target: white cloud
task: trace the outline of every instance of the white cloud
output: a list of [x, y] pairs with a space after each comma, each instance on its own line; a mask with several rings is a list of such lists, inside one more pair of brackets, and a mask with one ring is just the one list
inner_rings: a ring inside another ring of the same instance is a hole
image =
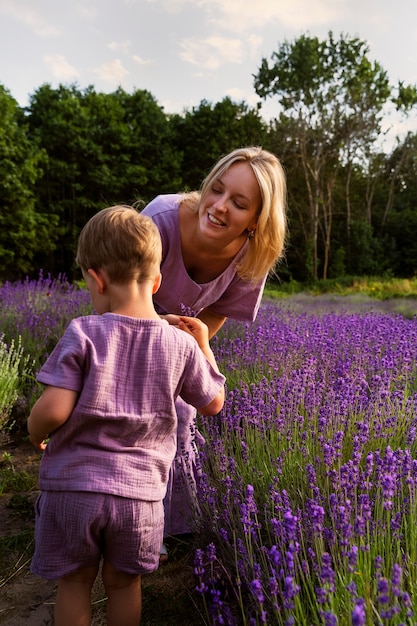
[[235, 101], [240, 101], [245, 100], [246, 93], [245, 95], [244, 91], [240, 88], [230, 88], [226, 89], [226, 95], [230, 96], [231, 99]]
[[79, 74], [77, 70], [67, 62], [65, 58], [61, 55], [55, 54], [57, 55], [46, 55], [43, 57], [45, 62], [49, 67], [52, 72], [53, 76], [60, 81], [65, 82], [73, 81], [79, 77]]
[[108, 63], [103, 64], [95, 70], [95, 72], [99, 78], [109, 83], [118, 85], [122, 84], [125, 78], [129, 75], [129, 71], [124, 67], [122, 63], [118, 58], [113, 61]]
[[137, 55], [133, 55], [133, 60], [139, 65], [144, 66], [149, 65], [153, 65], [155, 64], [155, 60], [151, 59], [144, 59], [141, 57]]
[[46, 20], [42, 16], [38, 11], [28, 4], [19, 4], [19, 5], [11, 0], [0, 0], [0, 13], [1, 13], [23, 24], [31, 29], [40, 36], [46, 38], [55, 38], [61, 35], [61, 30]]
[[[185, 6], [190, 4], [199, 6], [200, 2], [199, 0], [182, 0], [145, 0], [149, 4], [161, 4], [164, 10], [170, 13], [179, 13]], [[144, 0], [124, 0], [130, 3], [135, 3], [135, 1], [140, 2]]]
[[209, 24], [213, 27], [232, 32], [238, 32], [242, 33], [260, 29], [275, 22], [279, 25], [298, 30], [305, 29], [342, 19], [351, 11], [351, 0], [282, 0], [226, 0], [170, 0], [152, 0], [161, 3], [166, 10], [188, 10], [186, 4], [205, 11]]
[[182, 40], [180, 44], [181, 48], [180, 57], [182, 60], [197, 66], [210, 70], [215, 70], [224, 63], [241, 63], [244, 56], [244, 48], [240, 40], [225, 37], [214, 36], [200, 40], [196, 38]]
[[129, 40], [127, 40], [123, 42], [118, 42], [114, 41], [109, 43], [107, 46], [110, 50], [115, 51], [120, 51], [128, 55], [128, 51], [131, 43]]

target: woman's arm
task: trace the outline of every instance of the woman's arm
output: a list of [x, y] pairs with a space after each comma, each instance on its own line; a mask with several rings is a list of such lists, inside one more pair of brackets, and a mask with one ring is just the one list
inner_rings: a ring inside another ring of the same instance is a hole
[[30, 440], [34, 446], [41, 450], [46, 449], [45, 439], [68, 419], [74, 408], [78, 398], [78, 392], [52, 386], [47, 386], [43, 393], [34, 405], [27, 421], [27, 428], [30, 436]]
[[227, 318], [216, 313], [212, 311], [210, 307], [207, 307], [199, 313], [197, 317], [201, 320], [208, 326], [209, 332], [209, 339], [216, 335], [225, 322]]

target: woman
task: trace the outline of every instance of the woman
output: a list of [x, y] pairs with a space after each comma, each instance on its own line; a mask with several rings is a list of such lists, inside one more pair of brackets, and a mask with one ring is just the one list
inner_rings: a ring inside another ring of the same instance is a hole
[[[152, 217], [160, 232], [163, 246], [162, 281], [159, 291], [154, 296], [155, 307], [160, 315], [166, 315], [169, 322], [175, 324], [179, 314], [196, 315], [208, 325], [210, 338], [216, 334], [228, 317], [243, 321], [252, 321], [256, 318], [266, 279], [283, 253], [286, 233], [286, 183], [284, 171], [276, 156], [258, 147], [249, 147], [235, 150], [218, 161], [205, 179], [200, 192], [159, 196], [149, 203], [142, 212]], [[196, 411], [180, 399], [176, 404], [178, 416], [188, 416], [188, 427], [178, 431], [177, 454], [172, 468], [165, 502], [165, 537], [192, 532], [196, 506], [197, 452], [196, 444], [205, 441], [195, 429]], [[167, 560], [166, 547], [162, 546], [161, 562]]]

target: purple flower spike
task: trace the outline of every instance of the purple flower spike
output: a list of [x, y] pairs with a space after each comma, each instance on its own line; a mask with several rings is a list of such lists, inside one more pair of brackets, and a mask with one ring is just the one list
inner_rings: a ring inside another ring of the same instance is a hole
[[257, 579], [256, 579], [251, 582], [251, 590], [258, 603], [262, 604], [265, 600], [262, 587], [262, 583]]
[[355, 606], [351, 613], [352, 626], [364, 626], [366, 622], [365, 602], [364, 602], [363, 598], [359, 598], [356, 602]]

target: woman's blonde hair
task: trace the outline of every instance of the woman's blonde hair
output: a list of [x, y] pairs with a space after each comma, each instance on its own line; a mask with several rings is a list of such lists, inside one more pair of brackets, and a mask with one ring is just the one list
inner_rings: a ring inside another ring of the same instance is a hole
[[142, 215], [132, 207], [128, 206], [118, 205], [101, 210], [90, 219], [81, 231], [79, 238], [76, 259], [77, 264], [84, 270], [92, 269], [96, 271], [100, 269], [105, 270], [111, 282], [125, 284], [134, 280], [141, 282], [147, 280], [153, 280], [159, 274], [162, 252], [162, 245], [159, 230], [150, 217]]
[[[250, 165], [258, 182], [261, 196], [261, 207], [257, 220], [256, 230], [253, 237], [249, 239], [246, 253], [240, 264], [236, 268], [238, 275], [243, 279], [249, 282], [257, 282], [261, 280], [268, 274], [272, 273], [278, 260], [283, 256], [287, 229], [286, 210], [287, 193], [285, 172], [278, 158], [273, 154], [259, 147], [243, 147], [235, 150], [221, 158], [214, 166], [204, 180], [200, 191], [198, 203], [203, 200], [215, 181], [222, 176], [231, 165], [238, 162], [245, 162]], [[196, 200], [196, 194], [189, 194], [184, 198], [189, 201]]]

